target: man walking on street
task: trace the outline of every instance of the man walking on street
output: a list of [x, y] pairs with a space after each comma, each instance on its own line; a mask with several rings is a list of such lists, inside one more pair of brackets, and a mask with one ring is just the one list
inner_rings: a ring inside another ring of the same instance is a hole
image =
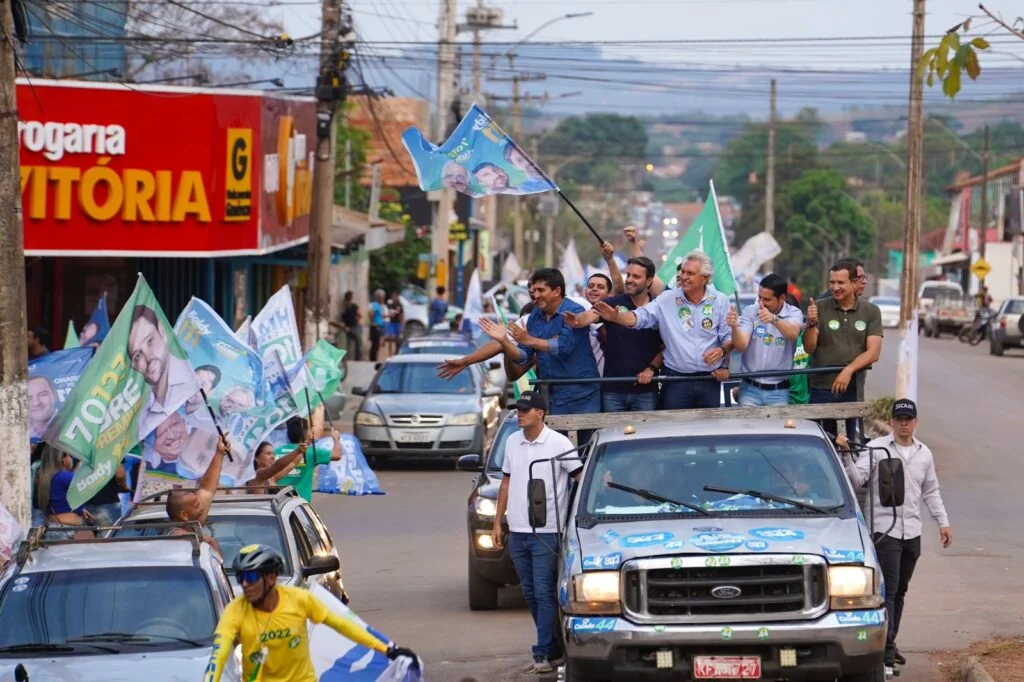
[[[548, 407], [547, 402], [539, 392], [525, 391], [516, 404], [518, 423], [522, 430], [508, 436], [502, 469], [505, 474], [499, 489], [492, 539], [496, 547], [502, 547], [502, 523], [506, 510], [509, 530], [509, 550], [537, 631], [537, 642], [532, 648], [533, 662], [525, 672], [535, 674], [549, 674], [562, 663], [563, 654], [558, 634], [556, 588], [559, 549], [558, 526], [558, 513], [565, 513], [568, 501], [569, 477], [577, 477], [582, 465], [577, 457], [554, 461], [554, 470], [547, 461], [574, 448], [569, 439], [545, 426], [544, 421]], [[531, 477], [545, 482], [546, 502], [546, 524], [542, 527], [532, 528], [529, 515], [528, 483]], [[530, 464], [536, 461], [540, 463], [531, 469]]]
[[446, 296], [446, 290], [444, 286], [437, 286], [435, 298], [430, 301], [428, 312], [428, 334], [435, 325], [444, 322], [448, 311], [448, 304]]
[[760, 283], [757, 301], [743, 310], [741, 317], [731, 308], [726, 321], [731, 328], [734, 348], [741, 353], [741, 372], [781, 371], [778, 376], [743, 379], [739, 389], [739, 406], [747, 407], [787, 405], [789, 398], [790, 380], [787, 373], [792, 369], [796, 341], [803, 328], [803, 316], [799, 309], [786, 303], [787, 282], [780, 276], [774, 273], [766, 276]]
[[[906, 660], [895, 646], [909, 583], [921, 553], [922, 503], [938, 525], [941, 546], [948, 549], [952, 542], [952, 531], [941, 497], [932, 452], [914, 434], [918, 424], [916, 403], [908, 399], [899, 399], [892, 405], [892, 434], [870, 441], [868, 447], [887, 448], [894, 460], [902, 462], [905, 491], [903, 506], [894, 507], [884, 505], [879, 496], [877, 466], [874, 474], [870, 471], [869, 457], [862, 455], [854, 462], [850, 462], [848, 453], [843, 455], [847, 473], [856, 488], [867, 483], [875, 487], [874, 510], [875, 528], [887, 529], [884, 533], [876, 533], [873, 538], [884, 578], [888, 626], [885, 661], [890, 668], [894, 663], [905, 664]], [[845, 446], [845, 440], [839, 439], [840, 447]]]
[[707, 289], [714, 274], [714, 266], [709, 256], [701, 251], [693, 251], [680, 264], [677, 277], [679, 287], [666, 290], [654, 300], [634, 311], [618, 311], [602, 301], [594, 306], [599, 315], [607, 321], [636, 329], [658, 329], [665, 347], [664, 355], [665, 375], [670, 377], [691, 373], [705, 373], [708, 379], [667, 382], [662, 390], [663, 408], [668, 409], [713, 408], [721, 406], [721, 382], [728, 379], [728, 360], [732, 347], [732, 329], [725, 323], [730, 307], [727, 297]]
[[374, 300], [369, 304], [370, 312], [370, 361], [377, 362], [379, 358], [379, 354], [384, 334], [384, 327], [386, 314], [385, 299], [385, 293], [383, 289], [379, 289], [374, 292]]
[[[881, 351], [883, 331], [880, 312], [876, 305], [856, 296], [856, 268], [852, 263], [840, 261], [834, 264], [830, 271], [830, 288], [832, 295], [818, 306], [813, 299], [809, 299], [807, 330], [804, 336], [804, 347], [811, 356], [811, 367], [844, 366], [840, 372], [833, 374], [813, 374], [809, 376], [810, 402], [816, 404], [854, 402], [858, 399], [856, 375], [877, 361]], [[823, 426], [834, 438], [838, 432], [836, 420], [823, 420]], [[857, 441], [855, 421], [846, 420], [847, 438]]]
[[343, 304], [342, 321], [345, 327], [347, 347], [351, 355], [350, 359], [357, 361], [362, 360], [362, 314], [358, 304], [354, 302], [354, 294], [351, 290], [344, 294]]

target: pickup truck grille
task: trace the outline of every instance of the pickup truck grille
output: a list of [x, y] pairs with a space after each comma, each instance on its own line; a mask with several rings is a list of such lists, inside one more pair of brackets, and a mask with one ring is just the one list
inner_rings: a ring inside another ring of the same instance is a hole
[[827, 579], [824, 565], [748, 564], [727, 566], [705, 566], [692, 564], [680, 567], [652, 567], [645, 570], [626, 570], [624, 577], [624, 603], [627, 612], [647, 621], [660, 622], [702, 622], [724, 619], [733, 620], [780, 619], [795, 618], [824, 606], [827, 598]]

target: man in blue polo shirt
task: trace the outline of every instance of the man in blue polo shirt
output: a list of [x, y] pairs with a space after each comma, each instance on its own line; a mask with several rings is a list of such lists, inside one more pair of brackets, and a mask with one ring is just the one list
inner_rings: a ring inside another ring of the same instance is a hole
[[[573, 329], [562, 317], [567, 312], [578, 314], [585, 310], [582, 306], [564, 297], [565, 281], [561, 272], [553, 268], [542, 268], [532, 274], [529, 281], [535, 307], [527, 319], [525, 330], [515, 325], [510, 329], [485, 317], [480, 320], [481, 329], [489, 336], [500, 343], [506, 356], [523, 366], [535, 359], [539, 375], [545, 379], [595, 379], [599, 377], [596, 361], [591, 348], [588, 329]], [[549, 395], [550, 415], [601, 413], [600, 386], [595, 381], [551, 386]], [[580, 431], [578, 435], [581, 443], [589, 437], [589, 432]]]

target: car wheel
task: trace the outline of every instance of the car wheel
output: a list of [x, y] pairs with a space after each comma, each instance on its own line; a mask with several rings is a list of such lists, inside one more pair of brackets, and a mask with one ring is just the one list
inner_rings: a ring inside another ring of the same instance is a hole
[[404, 335], [406, 339], [425, 335], [426, 331], [423, 325], [417, 321], [410, 321], [405, 324]]
[[477, 573], [473, 565], [472, 558], [468, 559], [468, 592], [470, 609], [476, 611], [495, 610], [498, 606], [498, 585], [485, 579]]
[[578, 673], [570, 658], [567, 658], [565, 665], [565, 673], [564, 678], [565, 682], [598, 682], [598, 678], [584, 676]]
[[993, 337], [990, 343], [990, 354], [994, 356], [1003, 356], [1004, 352], [1004, 348], [1003, 343], [999, 340]]
[[879, 661], [878, 668], [869, 672], [847, 675], [840, 677], [840, 682], [886, 682], [886, 671], [884, 661]]

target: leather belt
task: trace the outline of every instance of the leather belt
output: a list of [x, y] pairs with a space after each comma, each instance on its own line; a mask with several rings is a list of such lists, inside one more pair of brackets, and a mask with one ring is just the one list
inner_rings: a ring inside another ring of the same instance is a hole
[[759, 389], [771, 391], [772, 390], [785, 390], [790, 388], [790, 382], [788, 379], [778, 383], [773, 384], [763, 383], [747, 378], [741, 380]]

